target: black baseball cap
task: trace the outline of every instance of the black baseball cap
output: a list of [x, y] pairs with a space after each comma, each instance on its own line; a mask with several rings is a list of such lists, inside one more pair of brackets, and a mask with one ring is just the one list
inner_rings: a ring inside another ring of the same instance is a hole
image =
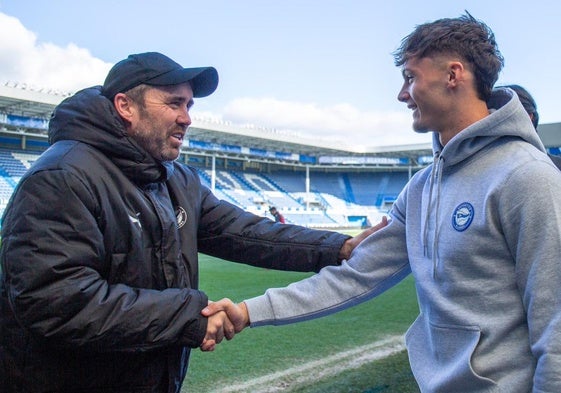
[[145, 52], [147, 53], [131, 54], [125, 59], [115, 64], [108, 73], [102, 88], [103, 95], [112, 100], [117, 93], [124, 92], [139, 85], [144, 84], [156, 86], [164, 86], [175, 85], [187, 82], [191, 83], [194, 97], [205, 97], [213, 93], [216, 89], [218, 85], [218, 74], [215, 68], [211, 67], [185, 68], [168, 57], [158, 52]]

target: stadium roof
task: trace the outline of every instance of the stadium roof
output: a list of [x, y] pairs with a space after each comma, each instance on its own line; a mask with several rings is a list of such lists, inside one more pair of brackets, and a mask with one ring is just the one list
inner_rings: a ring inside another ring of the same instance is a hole
[[421, 155], [432, 155], [431, 144], [418, 144], [394, 146], [368, 147], [353, 145], [345, 145], [338, 141], [324, 141], [316, 139], [303, 138], [294, 134], [256, 127], [243, 127], [231, 125], [227, 123], [209, 121], [204, 119], [194, 118], [193, 123], [189, 129], [187, 137], [191, 139], [201, 140], [207, 142], [217, 143], [241, 146], [248, 146], [265, 150], [286, 152], [318, 157], [323, 156], [369, 156], [392, 157], [412, 157], [417, 158]]
[[[408, 158], [413, 165], [417, 164], [420, 157], [431, 156], [432, 152], [430, 143], [392, 146], [377, 146], [365, 147], [359, 144], [347, 145], [340, 141], [308, 139], [292, 133], [278, 131], [260, 127], [234, 125], [227, 122], [220, 122], [195, 116], [187, 134], [187, 139], [210, 143], [247, 147], [258, 149], [316, 157], [323, 157], [328, 156]], [[35, 118], [48, 119], [56, 106], [71, 93], [29, 87], [24, 84], [7, 83], [0, 86], [0, 114], [15, 115]], [[546, 147], [561, 147], [561, 123], [540, 125], [538, 130]]]
[[25, 84], [7, 83], [4, 85], [0, 85], [0, 113], [10, 114], [38, 118], [49, 118], [55, 106], [59, 104], [68, 94], [57, 92], [50, 90], [48, 91], [29, 88]]
[[[352, 145], [345, 145], [338, 141], [324, 141], [316, 139], [306, 139], [294, 134], [257, 127], [247, 127], [195, 117], [186, 138], [204, 142], [249, 147], [270, 151], [277, 151], [316, 157], [329, 156], [354, 156], [410, 158], [414, 164], [420, 156], [431, 155], [431, 144], [419, 144], [395, 146], [371, 147]], [[71, 93], [36, 88], [23, 84], [7, 83], [0, 86], [0, 113], [37, 118], [49, 119], [53, 109], [65, 98]]]

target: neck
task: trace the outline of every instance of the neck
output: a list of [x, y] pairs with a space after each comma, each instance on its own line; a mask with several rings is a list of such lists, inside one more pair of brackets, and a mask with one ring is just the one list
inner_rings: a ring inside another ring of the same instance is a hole
[[440, 143], [444, 146], [455, 136], [463, 130], [473, 124], [479, 121], [489, 115], [489, 111], [485, 102], [481, 100], [477, 100], [467, 105], [461, 105], [458, 107], [459, 111], [455, 115], [455, 121], [450, 127], [442, 131], [438, 131]]

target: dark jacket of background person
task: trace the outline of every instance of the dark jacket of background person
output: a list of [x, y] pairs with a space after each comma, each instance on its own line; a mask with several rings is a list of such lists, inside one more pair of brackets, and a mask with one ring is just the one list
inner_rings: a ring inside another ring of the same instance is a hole
[[205, 294], [198, 290], [198, 252], [262, 267], [286, 270], [317, 271], [326, 263], [337, 264], [338, 253], [347, 236], [329, 231], [314, 231], [291, 225], [279, 226], [269, 219], [248, 213], [227, 202], [219, 200], [201, 183], [194, 169], [177, 162], [164, 165], [156, 161], [127, 136], [111, 101], [100, 95], [100, 88], [84, 89], [65, 101], [56, 109], [49, 128], [50, 147], [20, 181], [3, 218], [1, 260], [3, 274], [0, 301], [0, 358], [4, 365], [0, 369], [5, 391], [171, 392], [179, 391], [186, 372], [190, 349], [200, 345], [205, 335], [207, 320], [199, 314], [209, 301]]

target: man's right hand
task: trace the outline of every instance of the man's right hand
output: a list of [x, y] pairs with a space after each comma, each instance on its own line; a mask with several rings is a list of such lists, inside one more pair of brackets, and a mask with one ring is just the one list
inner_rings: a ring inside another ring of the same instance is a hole
[[[207, 329], [207, 334], [201, 346], [201, 350], [206, 351], [213, 351], [217, 343], [221, 343], [223, 336], [228, 340], [233, 338], [235, 334], [241, 332], [245, 327], [249, 326], [249, 316], [245, 303], [234, 304], [230, 299], [225, 298], [216, 302], [210, 302], [208, 306], [201, 311], [202, 315], [209, 318], [209, 326]], [[215, 327], [215, 324], [223, 326], [223, 335], [221, 335], [221, 329]]]

